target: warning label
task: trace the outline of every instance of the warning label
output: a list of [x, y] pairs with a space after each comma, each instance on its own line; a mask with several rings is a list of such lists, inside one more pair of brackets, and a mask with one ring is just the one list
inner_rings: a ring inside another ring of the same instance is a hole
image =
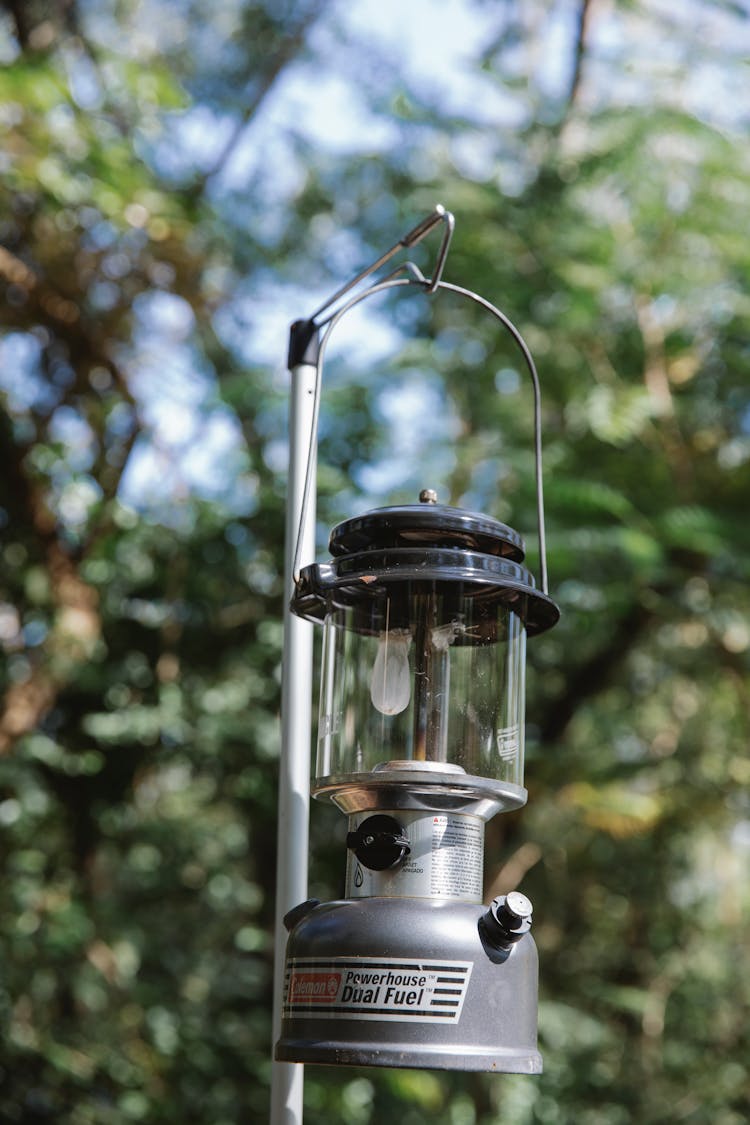
[[467, 898], [481, 900], [482, 888], [483, 828], [474, 818], [443, 815], [434, 815], [432, 826], [432, 859], [430, 875], [430, 895], [440, 897]]
[[284, 1015], [304, 1014], [309, 1017], [444, 1023], [458, 1021], [472, 971], [472, 962], [440, 962], [431, 960], [367, 959], [356, 958], [323, 961], [315, 959], [295, 959], [287, 967]]

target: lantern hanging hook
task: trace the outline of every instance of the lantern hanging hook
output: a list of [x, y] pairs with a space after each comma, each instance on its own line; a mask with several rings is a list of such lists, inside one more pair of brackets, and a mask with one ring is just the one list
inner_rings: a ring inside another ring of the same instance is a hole
[[441, 204], [437, 204], [432, 212], [375, 261], [360, 272], [325, 301], [308, 319], [309, 323], [320, 328], [329, 322], [337, 314], [333, 308], [338, 301], [365, 279], [380, 269], [402, 249], [409, 249], [419, 243], [441, 222], [444, 226], [443, 237], [437, 255], [431, 278], [427, 279], [412, 263], [405, 263], [400, 269], [412, 269], [426, 285], [426, 293], [434, 293], [440, 283], [455, 226], [455, 216]]

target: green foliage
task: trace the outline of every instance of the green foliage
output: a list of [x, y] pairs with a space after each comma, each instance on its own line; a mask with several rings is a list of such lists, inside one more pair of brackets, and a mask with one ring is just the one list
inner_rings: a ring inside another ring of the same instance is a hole
[[[529, 645], [527, 811], [489, 824], [487, 882], [495, 894], [522, 882], [533, 901], [541, 965], [540, 1039], [547, 1067], [542, 1078], [307, 1068], [306, 1121], [453, 1125], [662, 1122], [738, 1125], [748, 1119], [748, 731], [750, 415], [750, 250], [741, 228], [748, 201], [743, 9], [691, 0], [689, 21], [648, 4], [591, 6], [580, 27], [556, 5], [463, 5], [463, 18], [478, 29], [463, 103], [445, 75], [416, 73], [341, 5], [127, 1], [119, 4], [7, 5], [0, 21], [0, 655], [0, 836], [5, 892], [0, 898], [0, 1119], [78, 1125], [263, 1121], [268, 1099], [286, 435], [285, 387], [263, 345], [275, 305], [303, 315], [441, 199], [459, 219], [445, 277], [497, 301], [526, 336], [542, 373], [550, 588], [564, 611], [559, 627]], [[489, 512], [525, 531], [536, 570], [531, 397], [517, 349], [482, 313], [454, 297], [381, 300], [330, 359], [320, 428], [320, 525], [434, 485], [444, 499]], [[304, 98], [267, 124], [283, 82], [338, 90], [329, 131], [359, 114], [360, 136], [327, 144], [304, 117]], [[311, 885], [319, 896], [338, 894], [343, 869], [342, 818], [313, 809]], [[560, 80], [562, 40], [575, 73]], [[427, 270], [432, 242], [413, 251]]]

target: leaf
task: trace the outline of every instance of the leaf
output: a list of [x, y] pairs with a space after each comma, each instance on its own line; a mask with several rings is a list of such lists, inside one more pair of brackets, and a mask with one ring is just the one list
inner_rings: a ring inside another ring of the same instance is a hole
[[685, 505], [670, 509], [656, 519], [657, 526], [667, 545], [686, 549], [711, 556], [725, 552], [732, 539], [735, 528], [707, 508], [696, 505]]
[[594, 515], [610, 516], [625, 521], [636, 514], [632, 503], [626, 494], [601, 481], [578, 478], [571, 475], [556, 474], [544, 485], [548, 509], [559, 516], [561, 510], [565, 510], [570, 519], [576, 522], [586, 522]]
[[586, 782], [575, 782], [562, 788], [559, 797], [562, 804], [582, 814], [585, 823], [591, 827], [619, 839], [647, 833], [658, 823], [664, 812], [663, 800], [654, 794], [640, 792], [630, 786], [619, 783], [592, 785]]
[[542, 1045], [551, 1051], [575, 1051], [600, 1049], [612, 1040], [612, 1033], [606, 1024], [581, 1009], [565, 1003], [546, 1000], [541, 1000], [538, 1007], [538, 1023], [539, 1035]]

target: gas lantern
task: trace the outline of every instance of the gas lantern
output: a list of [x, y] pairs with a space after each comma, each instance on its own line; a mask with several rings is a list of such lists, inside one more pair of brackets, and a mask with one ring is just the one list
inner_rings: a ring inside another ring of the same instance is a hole
[[[481, 297], [440, 280], [454, 220], [441, 208], [351, 284], [357, 283], [402, 246], [410, 246], [442, 220], [447, 228], [432, 280], [407, 263], [408, 277], [391, 275], [350, 300], [328, 320], [329, 331], [346, 311], [373, 292], [406, 284], [433, 293], [446, 289], [477, 302], [502, 322], [520, 347], [534, 384], [541, 590], [524, 564], [525, 546], [519, 533], [494, 518], [441, 503], [437, 492], [426, 487], [415, 503], [379, 508], [340, 523], [330, 534], [330, 561], [295, 566], [291, 610], [297, 617], [323, 626], [321, 690], [313, 797], [333, 803], [347, 818], [345, 894], [341, 900], [324, 903], [308, 900], [288, 912], [282, 1020], [275, 1057], [280, 1061], [538, 1073], [542, 1066], [537, 1046], [537, 955], [531, 932], [532, 904], [517, 890], [483, 905], [484, 823], [497, 813], [523, 806], [525, 640], [554, 626], [560, 613], [547, 593], [541, 472], [539, 388], [535, 368], [525, 343], [506, 317]], [[316, 317], [297, 328], [319, 382], [326, 337], [319, 342]], [[310, 490], [315, 458], [309, 455], [306, 492]]]

